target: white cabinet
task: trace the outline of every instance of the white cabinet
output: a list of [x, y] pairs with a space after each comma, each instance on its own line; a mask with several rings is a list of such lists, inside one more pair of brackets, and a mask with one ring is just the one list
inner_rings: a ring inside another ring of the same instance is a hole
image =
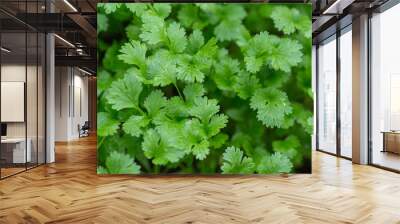
[[12, 147], [13, 151], [12, 155], [13, 159], [12, 162], [15, 163], [20, 163], [31, 162], [32, 158], [31, 147], [32, 149], [32, 142], [30, 138], [27, 139], [27, 143], [26, 152], [25, 149], [25, 138], [6, 138], [8, 139], [3, 139], [1, 140], [1, 144], [6, 144], [9, 146], [7, 147]]

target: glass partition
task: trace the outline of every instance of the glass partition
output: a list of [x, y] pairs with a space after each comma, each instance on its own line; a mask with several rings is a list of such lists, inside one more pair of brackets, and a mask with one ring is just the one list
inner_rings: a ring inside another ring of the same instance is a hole
[[349, 26], [343, 30], [342, 30], [340, 38], [340, 103], [340, 155], [349, 158], [353, 157], [352, 156], [352, 37], [351, 26]]
[[45, 99], [46, 99], [45, 95], [46, 91], [45, 90], [46, 86], [45, 81], [46, 81], [45, 76], [46, 55], [45, 48], [46, 41], [44, 33], [38, 33], [38, 63], [37, 68], [38, 72], [37, 77], [37, 95], [38, 93], [37, 100], [38, 103], [37, 108], [37, 132], [38, 130], [37, 137], [37, 161], [39, 165], [44, 164], [46, 159], [45, 142]]
[[31, 151], [30, 156], [30, 160], [27, 164], [27, 168], [33, 167], [37, 165], [37, 159], [38, 155], [37, 152], [38, 146], [37, 135], [38, 129], [37, 131], [38, 123], [37, 125], [38, 109], [37, 107], [38, 103], [37, 101], [38, 95], [37, 81], [38, 77], [38, 51], [37, 47], [38, 43], [38, 36], [36, 32], [28, 31], [27, 36], [27, 49], [28, 57], [27, 66], [27, 96], [26, 100], [27, 105], [26, 109], [27, 113], [27, 139], [28, 145], [27, 150]]
[[318, 108], [318, 149], [324, 151], [331, 153], [336, 153], [336, 83], [336, 35], [331, 37], [319, 45], [318, 50], [318, 100], [317, 104]]
[[371, 160], [372, 164], [395, 170], [400, 170], [400, 76], [400, 66], [398, 54], [400, 51], [400, 46], [399, 42], [400, 36], [400, 32], [396, 28], [400, 19], [400, 5], [397, 5], [379, 14], [374, 15], [371, 19], [372, 38], [372, 47], [371, 51], [372, 63], [371, 81], [370, 116], [371, 124], [370, 129], [372, 145], [371, 152]]
[[[45, 46], [46, 42], [45, 35], [34, 28], [29, 26], [7, 14], [0, 12], [0, 49], [1, 53], [0, 62], [0, 88], [1, 92], [0, 103], [1, 138], [0, 151], [0, 177], [1, 179], [37, 166], [37, 165], [45, 163], [45, 82], [45, 63], [46, 57]], [[14, 8], [17, 13], [37, 13], [42, 10], [43, 1], [22, 1], [6, 2], [0, 1], [0, 7]]]
[[2, 32], [1, 37], [2, 56], [1, 61], [1, 121], [2, 130], [1, 145], [2, 177], [6, 177], [25, 170], [27, 162], [31, 162], [31, 152], [26, 137], [27, 132], [25, 103], [27, 86], [26, 84], [27, 72], [26, 59], [27, 61], [26, 32]]

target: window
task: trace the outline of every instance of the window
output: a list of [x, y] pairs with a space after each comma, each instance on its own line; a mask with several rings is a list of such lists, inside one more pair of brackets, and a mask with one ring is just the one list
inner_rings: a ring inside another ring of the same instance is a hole
[[340, 155], [345, 157], [352, 158], [352, 37], [351, 26], [349, 26], [341, 31], [340, 42]]
[[318, 106], [318, 149], [324, 151], [332, 153], [336, 153], [336, 78], [337, 74], [336, 69], [336, 36], [333, 36], [318, 46]]
[[370, 118], [371, 122], [370, 129], [372, 145], [371, 152], [371, 162], [376, 165], [396, 170], [400, 170], [400, 80], [400, 62], [399, 58], [400, 46], [400, 33], [397, 27], [400, 20], [400, 5], [397, 5], [381, 13], [375, 14], [371, 19], [371, 27], [372, 31], [371, 56], [371, 79]]
[[[0, 45], [1, 49], [0, 66], [0, 87], [1, 93], [0, 102], [1, 121], [2, 137], [0, 147], [0, 178], [4, 178], [37, 166], [45, 162], [45, 63], [46, 56], [45, 49], [45, 35], [39, 31], [26, 25], [7, 14], [0, 12], [0, 17], [9, 22], [0, 24]], [[14, 1], [2, 2], [1, 0], [0, 6], [18, 6], [19, 14], [28, 13], [38, 13], [44, 3], [43, 1], [25, 2], [27, 1]]]

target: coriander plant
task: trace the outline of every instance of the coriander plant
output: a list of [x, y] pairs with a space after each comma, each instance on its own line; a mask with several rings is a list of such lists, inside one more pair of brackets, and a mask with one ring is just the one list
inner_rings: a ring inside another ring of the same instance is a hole
[[98, 3], [98, 10], [98, 109], [98, 174], [164, 174], [168, 173], [185, 174], [255, 174], [311, 172], [311, 135], [313, 131], [311, 76], [311, 4], [239, 4], [201, 3], [197, 4], [137, 3]]

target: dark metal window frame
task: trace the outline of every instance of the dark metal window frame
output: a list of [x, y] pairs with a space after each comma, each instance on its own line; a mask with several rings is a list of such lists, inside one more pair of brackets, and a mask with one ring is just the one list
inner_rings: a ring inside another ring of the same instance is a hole
[[[353, 24], [351, 23], [345, 26], [340, 28], [339, 23], [336, 23], [336, 32], [319, 41], [316, 45], [316, 52], [315, 50], [316, 58], [316, 69], [315, 67], [316, 88], [315, 86], [316, 92], [316, 118], [316, 149], [317, 151], [349, 160], [352, 160], [352, 158], [342, 155], [341, 150], [341, 133], [340, 102], [341, 104], [340, 93], [341, 70], [340, 63], [340, 37], [347, 32], [351, 32], [352, 31], [348, 28]], [[329, 152], [319, 147], [319, 80], [319, 58], [318, 51], [320, 44], [327, 41], [336, 41], [336, 62], [335, 60], [336, 66], [336, 100], [336, 153]], [[335, 36], [335, 38], [331, 40], [328, 40], [333, 37], [331, 36]]]
[[[374, 13], [382, 13], [400, 3], [400, 0], [388, 0], [383, 4], [376, 8], [367, 11], [368, 15], [367, 46], [368, 46], [367, 63], [367, 80], [368, 84], [367, 97], [368, 109], [367, 113], [368, 119], [367, 127], [368, 135], [367, 142], [368, 140], [368, 159], [367, 164], [375, 167], [393, 172], [400, 173], [400, 170], [398, 170], [373, 163], [373, 153], [372, 130], [372, 65], [372, 32], [371, 21]], [[316, 44], [316, 66], [315, 70], [316, 74], [316, 116], [316, 149], [317, 151], [329, 154], [335, 156], [351, 160], [352, 159], [341, 155], [340, 145], [338, 143], [340, 143], [340, 139], [336, 141], [337, 150], [336, 154], [325, 151], [323, 149], [319, 149], [319, 109], [318, 105], [319, 93], [319, 65], [318, 61], [319, 59], [318, 52], [319, 44], [332, 36], [336, 34], [337, 45], [340, 45], [340, 34], [338, 37], [337, 32], [329, 36], [325, 37]], [[340, 129], [340, 118], [337, 117], [337, 125]], [[336, 94], [337, 100], [340, 96], [340, 92], [337, 92]], [[337, 78], [336, 85], [341, 85]], [[337, 102], [340, 107], [340, 98]], [[340, 60], [339, 52], [336, 52]], [[337, 138], [341, 138], [337, 134]], [[347, 28], [343, 28], [342, 30]], [[336, 89], [340, 89], [340, 87]]]
[[368, 135], [367, 139], [368, 143], [368, 165], [370, 165], [378, 168], [397, 173], [400, 173], [400, 170], [395, 169], [385, 166], [378, 164], [373, 163], [373, 151], [372, 128], [372, 95], [373, 91], [372, 84], [372, 52], [373, 54], [372, 47], [372, 21], [374, 13], [383, 13], [388, 10], [400, 3], [400, 0], [388, 0], [383, 4], [376, 8], [372, 9], [368, 11], [368, 17], [367, 43], [368, 47], [367, 60], [368, 67], [367, 72], [367, 90], [368, 94], [367, 99], [367, 104], [368, 109], [367, 113], [368, 121], [367, 127]]

